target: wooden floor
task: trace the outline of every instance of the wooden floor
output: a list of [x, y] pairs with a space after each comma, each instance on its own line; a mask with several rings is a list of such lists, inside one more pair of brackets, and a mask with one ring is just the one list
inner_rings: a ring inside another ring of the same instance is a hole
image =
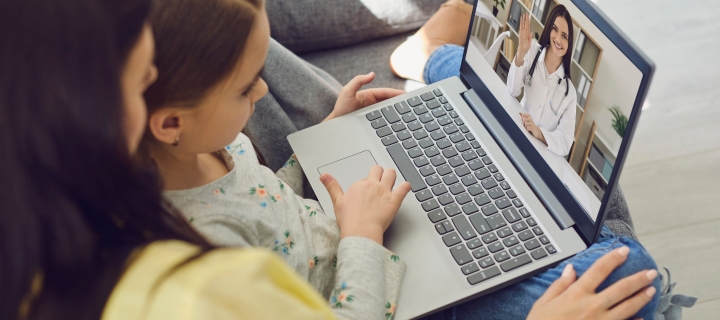
[[648, 99], [649, 106], [642, 114], [620, 182], [626, 195], [640, 240], [655, 258], [659, 266], [668, 266], [673, 273], [673, 280], [678, 282], [676, 292], [697, 296], [699, 300], [695, 307], [684, 311], [684, 319], [720, 319], [720, 87], [720, 8], [715, 1], [705, 0], [686, 1], [652, 0], [595, 0], [596, 4], [655, 62], [657, 68]]

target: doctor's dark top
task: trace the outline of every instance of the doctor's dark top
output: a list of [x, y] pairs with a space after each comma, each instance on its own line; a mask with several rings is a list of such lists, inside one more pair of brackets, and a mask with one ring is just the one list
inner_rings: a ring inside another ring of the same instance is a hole
[[[521, 104], [542, 132], [550, 151], [561, 156], [566, 156], [569, 152], [574, 139], [576, 116], [576, 91], [571, 80], [567, 82], [568, 88], [564, 79], [565, 70], [562, 64], [555, 72], [549, 74], [544, 60], [547, 50], [542, 50], [539, 57], [529, 86], [524, 83], [537, 53], [541, 48], [538, 42], [533, 39], [529, 51], [524, 58], [522, 67], [516, 67], [515, 60], [511, 63], [507, 83], [507, 89], [512, 96], [517, 97], [524, 86], [525, 91]], [[566, 88], [569, 89], [566, 97]]]
[[218, 153], [230, 170], [228, 174], [209, 184], [188, 190], [166, 191], [165, 195], [182, 213], [194, 228], [207, 238], [211, 243], [221, 246], [260, 247], [273, 251], [303, 278], [319, 291], [339, 318], [360, 319], [391, 318], [394, 314], [398, 294], [406, 266], [399, 257], [377, 243], [367, 238], [355, 237], [340, 238], [340, 231], [336, 221], [326, 215], [317, 201], [301, 197], [303, 173], [297, 159], [291, 157], [277, 173], [259, 164], [253, 147], [248, 137], [241, 133], [233, 143]]

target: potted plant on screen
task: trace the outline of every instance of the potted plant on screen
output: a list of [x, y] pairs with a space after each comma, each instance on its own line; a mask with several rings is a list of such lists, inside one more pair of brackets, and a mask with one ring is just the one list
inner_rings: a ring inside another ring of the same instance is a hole
[[505, 9], [506, 0], [492, 0], [494, 1], [494, 5], [492, 9], [492, 11], [493, 15], [497, 17], [498, 11], [499, 13], [498, 6], [501, 7], [504, 11]]
[[607, 108], [609, 109], [613, 116], [612, 125], [613, 129], [617, 132], [620, 137], [624, 137], [627, 127], [629, 119], [623, 113], [619, 106], [615, 105], [611, 108]]

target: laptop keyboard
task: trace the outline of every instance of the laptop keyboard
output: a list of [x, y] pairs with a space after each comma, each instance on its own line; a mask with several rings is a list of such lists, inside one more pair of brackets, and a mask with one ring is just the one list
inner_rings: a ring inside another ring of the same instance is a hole
[[411, 189], [453, 258], [471, 285], [476, 284], [555, 253], [556, 249], [530, 212], [523, 204], [500, 170], [443, 94], [440, 88], [366, 114], [368, 120], [403, 176], [411, 185]]

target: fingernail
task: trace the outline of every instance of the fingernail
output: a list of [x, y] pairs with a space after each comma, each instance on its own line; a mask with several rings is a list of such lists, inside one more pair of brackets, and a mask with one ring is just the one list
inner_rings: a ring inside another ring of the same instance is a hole
[[563, 271], [561, 276], [564, 277], [570, 276], [573, 270], [573, 265], [571, 264], [567, 264]]
[[653, 297], [656, 291], [655, 287], [652, 286], [645, 290], [645, 294], [649, 297]]
[[323, 174], [321, 176], [320, 174], [319, 180], [322, 182], [324, 182], [325, 176], [327, 175]]
[[651, 281], [655, 279], [658, 275], [658, 272], [655, 270], [653, 269], [648, 271], [647, 270], [646, 275], [647, 279]]
[[630, 247], [624, 246], [617, 250], [617, 252], [622, 256], [625, 257], [629, 254], [630, 249], [628, 248]]
[[371, 72], [366, 75], [369, 76], [375, 73], [373, 72]]

